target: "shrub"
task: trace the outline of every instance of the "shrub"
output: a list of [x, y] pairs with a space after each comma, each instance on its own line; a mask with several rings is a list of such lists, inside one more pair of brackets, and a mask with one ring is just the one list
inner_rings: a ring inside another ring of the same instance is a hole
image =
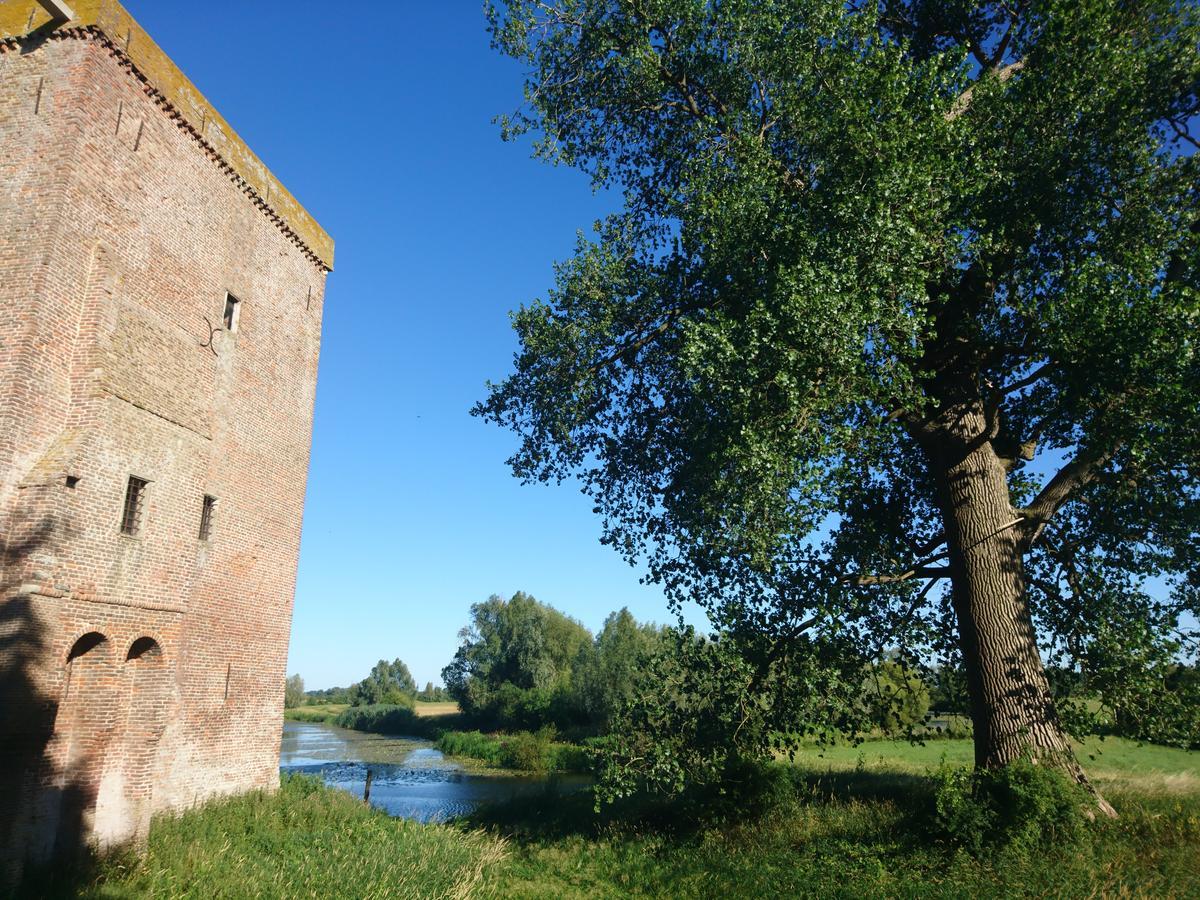
[[594, 767], [592, 753], [586, 746], [564, 743], [556, 743], [551, 746], [550, 759], [550, 767], [552, 771], [585, 773], [593, 771]]
[[334, 722], [336, 726], [367, 732], [392, 735], [420, 735], [423, 729], [418, 717], [412, 709], [407, 706], [388, 704], [375, 704], [364, 706], [352, 706], [338, 715]]
[[481, 760], [493, 766], [501, 766], [502, 748], [500, 740], [477, 731], [449, 731], [443, 733], [436, 742], [437, 748], [447, 755], [468, 757]]
[[553, 727], [545, 727], [536, 732], [517, 732], [506, 735], [489, 735], [476, 731], [444, 731], [436, 741], [437, 748], [448, 755], [474, 758], [496, 767], [538, 773], [554, 771], [587, 772], [592, 770], [591, 753], [586, 747], [554, 741], [555, 733]]
[[337, 715], [336, 711], [301, 707], [285, 709], [284, 718], [288, 720], [309, 723], [323, 723], [333, 721]]
[[553, 768], [552, 751], [553, 740], [556, 733], [552, 726], [546, 726], [535, 732], [524, 731], [511, 734], [502, 740], [502, 765], [506, 768], [532, 772], [545, 772]]
[[1026, 761], [1019, 761], [999, 769], [976, 771], [958, 767], [943, 766], [937, 773], [934, 796], [934, 827], [939, 836], [977, 855], [992, 849], [1013, 847], [1028, 851], [1040, 846], [1073, 846], [1085, 835], [1084, 790], [1055, 770]]

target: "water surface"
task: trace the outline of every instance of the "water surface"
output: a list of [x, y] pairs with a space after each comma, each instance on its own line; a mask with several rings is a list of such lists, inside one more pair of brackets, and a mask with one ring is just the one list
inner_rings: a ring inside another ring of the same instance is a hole
[[445, 820], [470, 813], [485, 803], [494, 803], [547, 792], [576, 790], [588, 782], [581, 776], [553, 777], [473, 772], [439, 752], [429, 741], [416, 738], [383, 736], [348, 730], [326, 724], [284, 721], [280, 771], [318, 775], [328, 784], [361, 798], [368, 768], [373, 772], [370, 803], [394, 816], [425, 822]]

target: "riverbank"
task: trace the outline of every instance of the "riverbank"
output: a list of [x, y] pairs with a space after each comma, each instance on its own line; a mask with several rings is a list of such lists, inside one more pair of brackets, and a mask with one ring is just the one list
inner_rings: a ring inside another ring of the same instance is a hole
[[929, 836], [932, 781], [928, 771], [889, 741], [866, 747], [862, 761], [849, 756], [800, 767], [776, 765], [758, 789], [744, 786], [731, 795], [665, 803], [632, 803], [595, 814], [587, 792], [567, 797], [534, 797], [486, 808], [456, 823], [423, 825], [387, 817], [351, 797], [304, 779], [285, 779], [280, 792], [226, 799], [177, 818], [156, 820], [144, 858], [114, 857], [92, 871], [39, 890], [93, 897], [327, 896], [502, 897], [919, 896], [923, 898], [974, 896], [1200, 896], [1200, 787], [1197, 755], [1107, 740], [1106, 765], [1096, 770], [1098, 784], [1122, 815], [1118, 820], [1096, 822], [1079, 843], [1049, 843], [979, 858]]
[[497, 769], [534, 774], [558, 773], [569, 774], [589, 773], [592, 769], [589, 752], [582, 745], [556, 740], [553, 730], [482, 733], [465, 727], [466, 723], [455, 703], [417, 703], [415, 709], [396, 705], [314, 705], [285, 710], [285, 721], [324, 724], [371, 734], [425, 739], [434, 743], [440, 751], [475, 768]]
[[286, 722], [283, 730], [280, 765], [282, 775], [297, 774], [319, 778], [326, 784], [357, 798], [363, 797], [369, 772], [371, 777], [370, 803], [391, 815], [426, 822], [445, 821], [470, 814], [481, 806], [554, 792], [561, 795], [589, 786], [591, 778], [516, 771], [494, 767], [476, 759], [447, 756], [428, 739], [383, 735], [347, 730], [325, 723]]

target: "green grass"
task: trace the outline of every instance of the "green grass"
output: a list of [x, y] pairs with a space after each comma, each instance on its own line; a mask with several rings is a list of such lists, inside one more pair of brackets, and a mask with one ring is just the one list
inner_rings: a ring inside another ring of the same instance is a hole
[[77, 896], [101, 898], [384, 897], [468, 897], [479, 887], [484, 873], [506, 856], [506, 842], [501, 838], [460, 828], [430, 827], [392, 818], [312, 779], [285, 778], [277, 794], [256, 792], [213, 803], [176, 818], [166, 817], [155, 821], [144, 857], [120, 856], [103, 861], [97, 872], [81, 885], [67, 876], [33, 885], [30, 896]]
[[[1076, 755], [1088, 774], [1102, 789], [1110, 785], [1125, 789], [1200, 792], [1200, 752], [1140, 743], [1125, 738], [1089, 738], [1076, 746]], [[943, 762], [953, 765], [968, 766], [973, 763], [973, 744], [969, 739], [930, 740], [923, 745], [914, 745], [904, 741], [868, 741], [856, 747], [848, 744], [822, 748], [804, 747], [795, 754], [794, 765], [810, 770], [895, 772], [911, 774], [929, 774]]]
[[81, 887], [84, 897], [379, 897], [394, 896], [575, 898], [670, 897], [980, 897], [1200, 896], [1200, 793], [1195, 776], [1200, 755], [1109, 739], [1092, 769], [1121, 816], [1089, 825], [1084, 842], [1073, 847], [1042, 846], [976, 858], [939, 840], [931, 829], [931, 780], [923, 774], [945, 757], [960, 760], [969, 751], [963, 742], [942, 741], [920, 748], [893, 741], [833, 749], [793, 765], [780, 764], [726, 794], [666, 802], [632, 802], [594, 814], [588, 793], [529, 799], [482, 811], [465, 823], [424, 826], [388, 818], [339, 793], [302, 779], [288, 779], [275, 795], [254, 794], [211, 804], [181, 817], [156, 820], [144, 859], [111, 858]]
[[1114, 896], [1194, 897], [1200, 889], [1196, 860], [1200, 854], [1200, 823], [1194, 798], [1188, 807], [1172, 799], [1116, 797], [1125, 815], [1117, 822], [1098, 825], [1095, 839], [1081, 847], [1006, 854], [984, 861], [927, 840], [920, 819], [909, 806], [915, 795], [906, 789], [894, 797], [895, 785], [879, 784], [877, 794], [857, 776], [859, 796], [849, 796], [836, 789], [784, 804], [755, 819], [713, 824], [698, 823], [694, 831], [664, 832], [660, 826], [632, 827], [599, 824], [589, 830], [567, 827], [555, 834], [555, 823], [573, 815], [581, 823], [588, 813], [575, 800], [523, 810], [518, 817], [495, 825], [493, 833], [513, 836], [513, 851], [489, 878], [502, 884], [498, 896], [515, 897], [848, 897], [905, 897], [934, 898], [1040, 896], [1069, 897]]
[[284, 709], [284, 720], [314, 723], [322, 723], [331, 722], [347, 708], [349, 704], [315, 704]]

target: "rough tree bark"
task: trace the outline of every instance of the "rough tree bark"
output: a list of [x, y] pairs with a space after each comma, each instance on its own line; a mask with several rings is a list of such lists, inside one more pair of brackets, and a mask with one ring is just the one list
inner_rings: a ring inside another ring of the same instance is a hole
[[981, 407], [959, 415], [935, 437], [924, 441], [929, 464], [937, 485], [948, 550], [952, 594], [971, 701], [976, 767], [997, 768], [1024, 758], [1062, 770], [1091, 793], [1103, 815], [1116, 816], [1115, 811], [1091, 785], [1075, 757], [1068, 737], [1062, 730], [1039, 651], [1025, 592], [1021, 527], [1023, 520], [1011, 504], [1005, 464], [996, 454], [987, 435], [987, 423]]

